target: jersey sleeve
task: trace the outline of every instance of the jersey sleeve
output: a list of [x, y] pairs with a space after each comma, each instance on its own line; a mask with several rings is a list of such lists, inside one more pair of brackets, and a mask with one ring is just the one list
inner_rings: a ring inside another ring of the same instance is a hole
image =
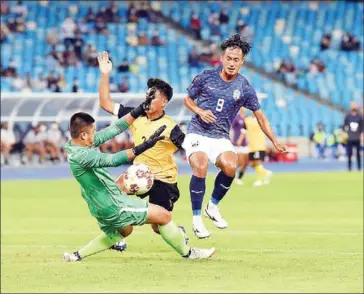
[[188, 96], [194, 100], [201, 94], [206, 76], [205, 72], [202, 72], [196, 76], [193, 80], [190, 86], [187, 88]]
[[170, 138], [172, 142], [177, 148], [181, 148], [183, 142], [185, 137], [185, 134], [181, 131], [180, 127], [176, 124], [174, 128], [172, 130], [170, 134]]
[[97, 132], [96, 133], [94, 139], [94, 146], [97, 147], [112, 138], [118, 135], [123, 132], [129, 127], [129, 126], [128, 122], [127, 124], [124, 119], [119, 119], [108, 127], [104, 129]]
[[87, 149], [77, 152], [75, 156], [73, 156], [72, 160], [82, 167], [85, 168], [95, 168], [114, 167], [119, 166], [125, 163], [128, 163], [129, 161], [126, 151], [122, 151], [112, 154], [102, 153], [92, 149]]
[[244, 87], [244, 97], [242, 106], [254, 112], [260, 109], [261, 107], [258, 98], [254, 89], [249, 83], [247, 80], [246, 83]]

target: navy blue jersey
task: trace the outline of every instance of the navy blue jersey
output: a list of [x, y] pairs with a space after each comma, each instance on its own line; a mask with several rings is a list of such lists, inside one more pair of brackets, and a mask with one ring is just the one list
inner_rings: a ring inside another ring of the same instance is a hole
[[363, 120], [360, 114], [358, 113], [356, 114], [348, 113], [345, 118], [344, 123], [344, 128], [345, 130], [348, 134], [348, 140], [351, 141], [360, 141], [361, 134], [363, 131]]
[[219, 74], [220, 68], [216, 69], [206, 70], [196, 76], [191, 84], [187, 89], [189, 97], [193, 99], [199, 107], [205, 110], [209, 110], [215, 115], [217, 119], [215, 123], [204, 123], [198, 115], [194, 115], [188, 127], [188, 133], [193, 133], [215, 138], [225, 138], [229, 139], [229, 132], [231, 123], [238, 113], [242, 106], [254, 112], [260, 109], [260, 105], [255, 91], [246, 79], [242, 75], [238, 74], [234, 80], [230, 82], [223, 81]]

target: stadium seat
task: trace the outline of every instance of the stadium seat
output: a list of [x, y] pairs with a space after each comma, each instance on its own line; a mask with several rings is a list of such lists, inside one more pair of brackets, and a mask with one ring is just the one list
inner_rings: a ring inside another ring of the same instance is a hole
[[[295, 1], [291, 3], [276, 1], [267, 1], [263, 6], [256, 2], [232, 1], [231, 5], [220, 2], [161, 2], [161, 10], [164, 15], [169, 17], [184, 27], [188, 27], [192, 11], [198, 14], [202, 24], [201, 35], [203, 40], [212, 40], [208, 19], [211, 12], [220, 12], [224, 7], [228, 9], [229, 23], [220, 26], [223, 38], [234, 32], [238, 20], [242, 19], [248, 24], [254, 34], [253, 41], [253, 49], [245, 60], [271, 74], [276, 71], [276, 63], [289, 56], [299, 68], [305, 68], [316, 55], [326, 63], [326, 72], [315, 76], [305, 75], [297, 79], [299, 89], [305, 89], [326, 99], [330, 99], [332, 103], [348, 107], [350, 101], [361, 99], [363, 84], [363, 52], [344, 53], [338, 50], [339, 40], [335, 36], [332, 49], [321, 52], [319, 48], [322, 35], [334, 29], [341, 31], [350, 31], [357, 35], [363, 45], [361, 16], [363, 12], [363, 6], [353, 3], [319, 2], [319, 10], [313, 10], [308, 3]], [[145, 31], [150, 39], [155, 29], [159, 30], [161, 38], [167, 42], [165, 46], [143, 46], [131, 47], [126, 42], [127, 30], [127, 3], [117, 2], [118, 12], [123, 22], [107, 24], [110, 36], [91, 34], [82, 35], [86, 44], [96, 45], [97, 50], [109, 50], [114, 63], [113, 80], [118, 83], [124, 75], [128, 77], [131, 92], [144, 93], [147, 77], [158, 77], [168, 80], [174, 88], [175, 93], [180, 92], [184, 93], [194, 77], [208, 66], [204, 65], [199, 68], [190, 68], [187, 63], [188, 56], [193, 44], [186, 36], [177, 34], [174, 30], [161, 23], [150, 23], [145, 19], [140, 19], [137, 28], [138, 32]], [[241, 70], [257, 91], [266, 93], [268, 98], [261, 102], [274, 127], [283, 136], [289, 135], [294, 136], [303, 135], [308, 136], [318, 119], [325, 118], [325, 123], [332, 125], [343, 117], [341, 113], [319, 104], [245, 67]], [[51, 69], [46, 67], [45, 57], [52, 47], [45, 41], [48, 30], [53, 27], [59, 27], [70, 13], [68, 6], [73, 2], [63, 1], [54, 2], [51, 6], [45, 7], [38, 2], [24, 1], [28, 8], [28, 21], [36, 21], [36, 29], [27, 29], [24, 34], [10, 34], [1, 47], [1, 61], [4, 69], [8, 66], [11, 57], [15, 60], [18, 72], [22, 77], [29, 71], [34, 79], [41, 73], [47, 74]], [[97, 92], [98, 68], [90, 67], [83, 63], [76, 67], [69, 67], [64, 69], [67, 91], [71, 90], [73, 80], [76, 76], [80, 81], [80, 87], [86, 92]], [[139, 64], [139, 72], [118, 74], [116, 68], [124, 57], [130, 62], [140, 56], [145, 58], [146, 64]], [[88, 7], [93, 7], [95, 12], [101, 7], [98, 1], [79, 1], [78, 12], [74, 17], [79, 22], [87, 13]], [[12, 86], [14, 79], [1, 77], [2, 91], [14, 91]], [[283, 31], [278, 31], [279, 21], [285, 22]], [[57, 45], [57, 50], [64, 51], [64, 44]], [[221, 37], [215, 37], [215, 42], [220, 42]], [[8, 21], [6, 15], [2, 21]], [[299, 53], [294, 49], [299, 47]]]
[[[352, 3], [344, 1], [332, 2], [318, 2], [318, 10], [303, 2], [294, 2], [288, 3], [281, 1], [266, 1], [264, 5], [252, 2], [233, 1], [233, 5], [229, 8], [229, 25], [221, 25], [222, 33], [224, 37], [231, 31], [226, 28], [234, 30], [238, 19], [243, 19], [255, 33], [253, 43], [254, 51], [251, 55], [251, 60], [254, 65], [268, 72], [275, 72], [272, 62], [273, 58], [283, 59], [289, 56], [294, 59], [294, 63], [299, 62], [297, 58], [310, 60], [317, 55], [326, 63], [328, 73], [340, 77], [348, 73], [355, 75], [363, 72], [363, 51], [346, 53], [339, 50], [342, 32], [350, 32], [358, 38], [362, 45], [364, 40], [362, 35], [363, 25], [362, 19], [363, 11], [363, 3]], [[335, 88], [330, 77], [330, 87], [322, 90], [322, 82], [320, 76], [307, 79], [307, 83], [299, 78], [298, 85], [300, 89], [306, 89], [315, 94], [323, 95], [330, 99], [337, 89], [345, 85], [346, 89], [352, 93], [358, 90], [362, 90], [362, 84], [355, 79], [347, 84], [337, 83]], [[174, 6], [179, 8], [173, 10], [175, 21], [181, 21], [181, 16], [192, 9], [206, 12], [200, 19], [202, 24], [201, 35], [204, 40], [219, 41], [219, 38], [212, 39], [208, 22], [209, 9], [201, 9], [206, 4], [201, 2], [188, 3], [176, 2]], [[334, 32], [331, 49], [321, 52], [319, 47], [321, 38], [327, 32]], [[209, 6], [211, 11], [220, 12], [224, 6], [222, 2], [215, 2]], [[283, 32], [279, 34], [274, 31], [278, 21], [285, 20], [285, 27]], [[299, 55], [291, 55], [289, 48], [293, 44], [301, 49]], [[164, 9], [165, 15], [170, 16], [171, 10]], [[238, 16], [239, 9], [244, 7], [244, 12]], [[273, 33], [273, 40], [266, 42], [266, 38], [271, 38]], [[336, 32], [341, 32], [337, 37]], [[264, 42], [264, 46], [259, 45]]]

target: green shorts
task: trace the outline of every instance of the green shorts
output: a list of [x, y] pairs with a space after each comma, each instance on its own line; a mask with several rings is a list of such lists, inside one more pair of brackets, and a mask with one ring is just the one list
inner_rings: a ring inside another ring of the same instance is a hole
[[136, 225], [140, 226], [145, 224], [147, 219], [148, 202], [144, 200], [131, 197], [128, 196], [127, 200], [120, 203], [120, 209], [118, 213], [106, 218], [100, 219], [99, 217], [97, 220], [100, 228], [103, 232], [109, 236], [113, 236], [118, 230], [130, 225], [134, 226]]

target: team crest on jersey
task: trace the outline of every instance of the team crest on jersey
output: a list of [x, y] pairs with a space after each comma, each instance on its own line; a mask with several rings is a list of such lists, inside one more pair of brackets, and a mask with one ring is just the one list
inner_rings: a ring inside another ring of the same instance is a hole
[[240, 91], [236, 89], [237, 90], [234, 90], [233, 94], [233, 98], [236, 100], [238, 100], [240, 97], [241, 92]]

